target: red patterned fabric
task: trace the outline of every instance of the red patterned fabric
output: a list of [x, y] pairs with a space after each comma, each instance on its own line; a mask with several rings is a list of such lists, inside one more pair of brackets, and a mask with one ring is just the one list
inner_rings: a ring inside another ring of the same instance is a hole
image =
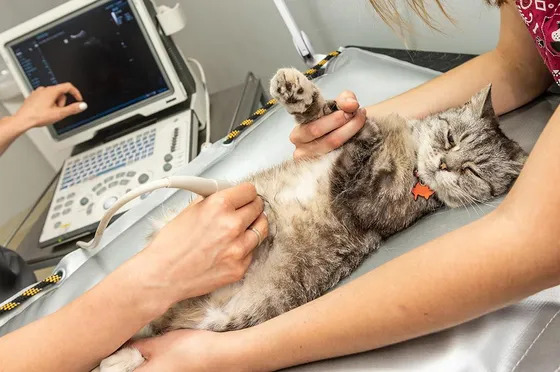
[[538, 50], [547, 66], [551, 72], [556, 82], [560, 85], [560, 0], [517, 0], [516, 5], [520, 14], [536, 44]]

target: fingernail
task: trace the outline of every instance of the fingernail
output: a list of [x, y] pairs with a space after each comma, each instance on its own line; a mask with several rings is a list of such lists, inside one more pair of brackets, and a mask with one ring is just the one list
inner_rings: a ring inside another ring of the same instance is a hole
[[353, 98], [349, 97], [348, 96], [345, 100], [345, 102], [349, 102], [353, 103], [358, 101], [357, 100]]
[[354, 114], [352, 113], [344, 113], [344, 116], [347, 121], [354, 117]]
[[365, 108], [361, 108], [360, 111], [364, 116], [367, 116], [367, 110]]
[[83, 102], [79, 104], [79, 108], [81, 111], [85, 111], [88, 107], [87, 103]]
[[262, 213], [265, 217], [266, 218], [268, 219], [268, 215], [264, 210]]

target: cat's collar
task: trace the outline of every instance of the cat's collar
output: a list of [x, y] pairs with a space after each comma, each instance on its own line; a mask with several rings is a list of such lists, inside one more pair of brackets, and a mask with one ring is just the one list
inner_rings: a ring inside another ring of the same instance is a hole
[[424, 198], [428, 200], [436, 193], [429, 186], [423, 183], [418, 174], [418, 170], [416, 168], [414, 171], [414, 177], [415, 177], [417, 181], [413, 187], [411, 191], [415, 201], [418, 200], [419, 196]]

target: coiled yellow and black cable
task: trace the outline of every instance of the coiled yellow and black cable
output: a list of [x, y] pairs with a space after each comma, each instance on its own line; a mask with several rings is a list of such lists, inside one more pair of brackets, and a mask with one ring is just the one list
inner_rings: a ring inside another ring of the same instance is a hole
[[26, 290], [22, 294], [11, 301], [5, 304], [0, 306], [0, 315], [7, 313], [15, 309], [26, 301], [33, 297], [42, 292], [46, 289], [56, 284], [62, 280], [63, 276], [61, 272], [55, 274], [38, 283], [34, 286]]
[[[256, 121], [273, 107], [277, 103], [276, 99], [270, 99], [264, 106], [260, 108], [248, 118], [242, 122], [229, 133], [226, 138], [224, 144], [229, 144], [233, 142], [237, 138], [248, 128], [253, 125]], [[327, 55], [324, 59], [319, 62], [313, 67], [304, 72], [304, 74], [307, 78], [311, 80], [315, 78], [321, 74], [322, 70], [327, 63], [332, 59], [339, 56], [342, 52], [340, 51], [333, 51]]]

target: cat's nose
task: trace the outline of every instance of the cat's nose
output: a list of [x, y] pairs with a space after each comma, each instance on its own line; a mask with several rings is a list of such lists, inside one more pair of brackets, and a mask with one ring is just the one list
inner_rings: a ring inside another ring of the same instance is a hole
[[447, 163], [446, 163], [444, 158], [443, 157], [440, 161], [439, 169], [442, 170], [449, 171]]

